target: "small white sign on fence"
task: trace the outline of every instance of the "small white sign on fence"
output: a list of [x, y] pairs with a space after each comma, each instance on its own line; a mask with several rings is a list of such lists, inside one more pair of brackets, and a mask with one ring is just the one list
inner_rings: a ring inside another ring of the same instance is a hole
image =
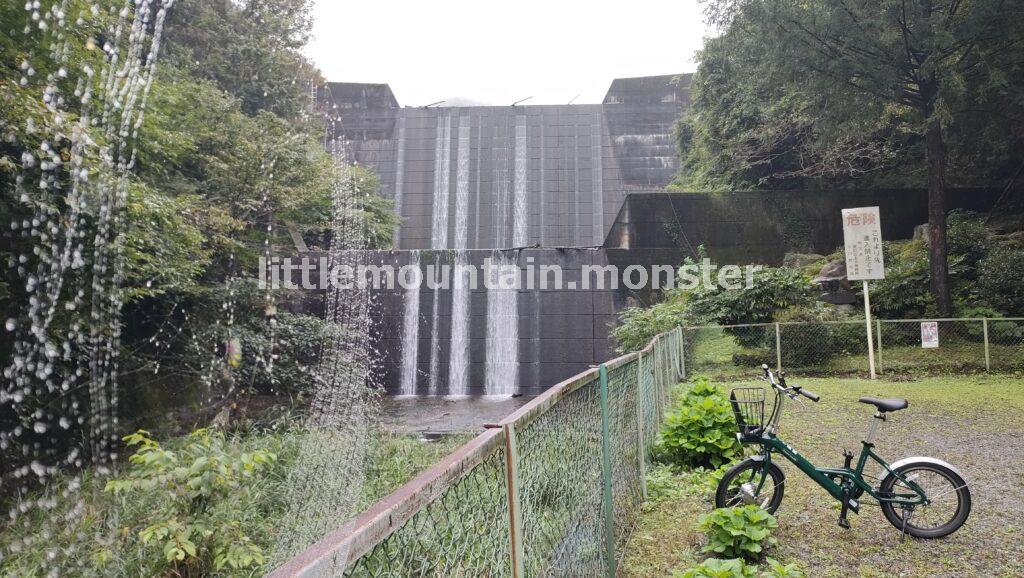
[[851, 281], [881, 280], [885, 278], [885, 272], [879, 207], [842, 209], [847, 273], [847, 278]]
[[922, 348], [930, 349], [939, 348], [939, 339], [938, 322], [921, 322], [921, 338]]

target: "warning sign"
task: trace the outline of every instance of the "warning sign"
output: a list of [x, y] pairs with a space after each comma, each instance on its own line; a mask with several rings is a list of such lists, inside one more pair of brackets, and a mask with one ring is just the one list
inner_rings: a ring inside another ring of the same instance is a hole
[[844, 209], [842, 212], [847, 270], [847, 278], [852, 281], [880, 280], [885, 278], [885, 273], [879, 207], [867, 207], [863, 208]]

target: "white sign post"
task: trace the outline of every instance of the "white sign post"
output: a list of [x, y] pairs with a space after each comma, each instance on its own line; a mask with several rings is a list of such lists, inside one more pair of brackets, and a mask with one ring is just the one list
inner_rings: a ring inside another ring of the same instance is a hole
[[872, 330], [868, 281], [885, 279], [885, 273], [879, 207], [867, 207], [863, 208], [844, 209], [842, 212], [847, 270], [847, 278], [851, 281], [863, 281], [865, 313], [871, 380], [876, 378], [873, 331]]

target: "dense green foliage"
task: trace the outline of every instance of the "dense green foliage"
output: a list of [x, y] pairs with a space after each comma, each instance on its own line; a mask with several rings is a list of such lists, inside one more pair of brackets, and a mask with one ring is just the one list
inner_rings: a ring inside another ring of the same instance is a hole
[[707, 42], [699, 55], [700, 66], [694, 80], [692, 112], [681, 123], [679, 136], [684, 165], [679, 184], [685, 188], [718, 190], [825, 186], [927, 186], [924, 133], [932, 120], [939, 121], [949, 149], [948, 179], [951, 185], [1005, 184], [1021, 164], [1020, 127], [1024, 117], [1020, 28], [1010, 23], [1023, 17], [1021, 5], [990, 0], [965, 3], [954, 0], [862, 3], [802, 2], [787, 0], [703, 0], [710, 19], [721, 27], [722, 35]]
[[[1017, 235], [997, 235], [987, 226], [985, 216], [956, 210], [949, 217], [949, 250], [952, 293], [957, 316], [1018, 316], [1024, 313], [1024, 267], [1024, 244]], [[872, 307], [881, 318], [911, 318], [934, 317], [937, 312], [928, 292], [929, 279], [928, 252], [923, 239], [885, 243], [886, 279], [873, 283], [872, 294]]]
[[[160, 443], [142, 431], [127, 438], [136, 450], [126, 466], [111, 478], [86, 472], [76, 492], [65, 479], [31, 497], [45, 501], [49, 507], [29, 512], [31, 519], [22, 519], [0, 534], [0, 547], [13, 553], [0, 564], [4, 576], [40, 576], [53, 572], [71, 576], [204, 576], [237, 577], [262, 575], [287, 509], [291, 485], [289, 474], [302, 456], [302, 448], [319, 432], [296, 426], [294, 419], [286, 416], [265, 427], [240, 428], [234, 432], [200, 431]], [[365, 466], [368, 482], [362, 489], [360, 508], [376, 502], [466, 441], [466, 436], [452, 436], [430, 443], [416, 437], [376, 433], [371, 441]], [[17, 548], [24, 531], [50, 534], [50, 548]]]
[[252, 482], [269, 470], [277, 459], [275, 454], [264, 449], [238, 453], [228, 453], [224, 434], [199, 429], [190, 435], [186, 443], [177, 451], [164, 448], [143, 430], [125, 438], [127, 445], [138, 449], [129, 459], [133, 467], [122, 477], [108, 481], [104, 490], [124, 499], [138, 499], [138, 494], [152, 493], [157, 502], [142, 523], [144, 527], [136, 530], [143, 549], [155, 549], [162, 553], [166, 568], [159, 568], [158, 573], [168, 572], [181, 576], [199, 576], [226, 569], [242, 570], [263, 565], [266, 553], [242, 529], [237, 504], [255, 503]]
[[929, 189], [929, 256], [931, 299], [940, 315], [949, 316], [953, 309], [947, 271], [946, 200], [948, 186], [987, 186], [1020, 189], [1024, 126], [1024, 33], [1015, 23], [1024, 18], [1024, 5], [1018, 2], [941, 0], [887, 0], [880, 2], [804, 2], [797, 0], [704, 0], [708, 15], [722, 30], [721, 36], [708, 41], [699, 56], [700, 66], [693, 83], [693, 107], [677, 130], [683, 166], [676, 186], [691, 190], [709, 190], [907, 186]]
[[[647, 308], [636, 307], [624, 309], [619, 315], [619, 324], [611, 331], [622, 351], [642, 349], [655, 335], [681, 325], [693, 326], [711, 324], [729, 325], [771, 322], [779, 310], [811, 304], [812, 298], [810, 278], [801, 271], [787, 268], [760, 267], [754, 271], [751, 288], [725, 289], [700, 285], [693, 290], [678, 288], [665, 293], [663, 300]], [[764, 335], [739, 328], [729, 331], [746, 345], [760, 345]]]
[[764, 547], [774, 544], [775, 540], [771, 536], [772, 530], [778, 527], [775, 517], [756, 505], [748, 505], [728, 508], [721, 508], [702, 516], [699, 521], [699, 528], [708, 535], [708, 543], [703, 551], [726, 558], [735, 558], [740, 557], [750, 560], [757, 560], [761, 558]]
[[[259, 258], [267, 252], [283, 258], [298, 252], [292, 238], [299, 235], [312, 250], [331, 244], [332, 196], [339, 186], [353, 186], [366, 227], [367, 248], [390, 248], [396, 220], [389, 202], [377, 195], [377, 176], [360, 167], [339, 167], [322, 145], [326, 122], [310, 99], [310, 87], [322, 80], [301, 52], [310, 32], [310, 0], [179, 0], [169, 12], [155, 76], [136, 138], [130, 140], [136, 156], [129, 173], [125, 221], [122, 336], [126, 346], [120, 360], [123, 404], [139, 422], [168, 408], [142, 406], [160, 398], [193, 404], [248, 391], [299, 395], [310, 386], [309, 374], [318, 354], [317, 342], [335, 331], [302, 308], [289, 314], [297, 295], [255, 289]], [[6, 220], [29, 221], [35, 209], [18, 190], [15, 178], [38, 179], [38, 168], [24, 163], [24, 154], [40, 148], [42, 138], [62, 121], [43, 105], [42, 87], [39, 82], [20, 83], [24, 65], [30, 66], [33, 78], [57, 77], [63, 95], [90, 81], [83, 70], [103, 70], [102, 34], [123, 4], [110, 0], [89, 3], [73, 0], [61, 6], [69, 16], [66, 28], [44, 31], [30, 25], [31, 13], [20, 3], [0, 4], [0, 200], [5, 229], [0, 241], [0, 318], [24, 328], [25, 285], [35, 264], [30, 237], [13, 234]], [[66, 34], [68, 59], [64, 65], [49, 47], [58, 34]], [[47, 328], [56, 336], [66, 332], [74, 316], [61, 312]], [[236, 363], [225, 363], [226, 343], [240, 339], [243, 357]], [[88, 285], [89, 279], [71, 272], [63, 287], [66, 293]], [[88, 151], [84, 164], [96, 179], [104, 169], [96, 154]], [[6, 362], [16, 332], [1, 331], [0, 354]], [[86, 215], [82, 235], [91, 239], [93, 215]], [[66, 172], [55, 171], [59, 187], [69, 184]], [[88, 269], [91, 255], [85, 254], [83, 271]], [[269, 372], [272, 358], [281, 371]], [[77, 14], [94, 15], [75, 22]]]
[[713, 384], [706, 378], [696, 378], [676, 409], [667, 416], [654, 450], [656, 460], [678, 467], [695, 468], [700, 467], [716, 469], [742, 453], [742, 447], [735, 437], [736, 425], [732, 407], [721, 388]]

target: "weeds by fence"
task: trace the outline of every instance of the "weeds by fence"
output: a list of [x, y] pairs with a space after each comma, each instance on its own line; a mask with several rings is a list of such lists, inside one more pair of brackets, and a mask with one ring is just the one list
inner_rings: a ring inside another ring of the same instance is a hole
[[614, 576], [618, 558], [635, 523], [645, 494], [644, 480], [648, 453], [656, 438], [669, 387], [678, 382], [683, 373], [683, 330], [677, 329], [655, 338], [645, 350], [624, 356], [554, 386], [500, 422], [488, 425], [485, 432], [344, 526], [273, 572], [271, 577], [304, 576], [404, 577], [409, 576]]
[[[735, 376], [750, 375], [751, 369], [765, 362], [793, 372], [816, 375], [866, 374], [868, 370], [866, 324], [862, 321], [843, 322], [808, 322], [692, 327], [685, 330], [687, 374], [707, 373], [719, 376]], [[877, 371], [882, 374], [941, 374], [984, 371], [1009, 372], [1024, 370], [1024, 318], [1000, 319], [962, 318], [956, 319], [873, 320]], [[937, 348], [922, 348], [921, 324], [937, 323], [939, 340]]]

